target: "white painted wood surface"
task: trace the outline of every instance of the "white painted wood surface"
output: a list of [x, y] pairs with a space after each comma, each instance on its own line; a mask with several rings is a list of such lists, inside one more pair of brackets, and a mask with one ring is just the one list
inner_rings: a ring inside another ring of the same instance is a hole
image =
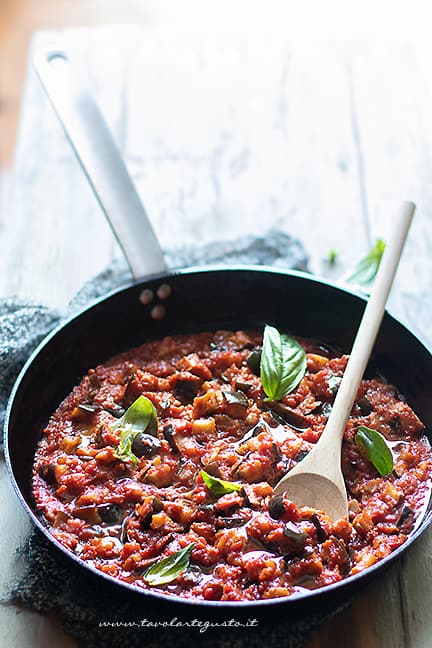
[[[89, 76], [96, 96], [112, 128], [163, 245], [235, 236], [243, 232], [260, 232], [273, 224], [302, 238], [310, 255], [313, 271], [338, 277], [378, 236], [387, 237], [397, 203], [407, 197], [419, 205], [390, 303], [392, 310], [431, 343], [432, 339], [431, 296], [432, 259], [431, 216], [432, 125], [432, 55], [429, 47], [360, 43], [287, 43], [282, 36], [191, 35], [115, 27], [38, 34], [33, 47], [55, 42], [68, 47]], [[104, 267], [119, 251], [31, 69], [29, 69], [12, 188], [1, 220], [0, 295], [15, 294], [62, 308], [85, 280]], [[431, 568], [432, 538], [428, 532], [400, 563], [336, 620], [322, 629], [312, 642], [313, 648], [341, 645], [349, 635], [351, 647], [425, 648], [430, 645], [432, 590]], [[1, 646], [72, 646], [53, 620], [4, 606], [0, 608]], [[1, 580], [4, 585], [19, 568], [12, 555], [29, 527], [0, 467], [0, 503], [3, 523], [0, 532]], [[331, 246], [338, 251], [338, 265], [333, 269], [324, 261]]]

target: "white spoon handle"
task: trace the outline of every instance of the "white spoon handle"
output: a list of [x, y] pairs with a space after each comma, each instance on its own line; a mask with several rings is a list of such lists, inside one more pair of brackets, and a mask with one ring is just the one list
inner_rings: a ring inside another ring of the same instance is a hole
[[386, 301], [389, 295], [415, 209], [414, 202], [403, 202], [393, 228], [392, 234], [384, 252], [378, 272], [352, 348], [351, 354], [327, 424], [320, 440], [321, 444], [328, 442], [340, 454], [340, 445], [337, 441], [341, 442], [347, 421], [357, 394], [359, 385], [363, 376], [384, 314]]

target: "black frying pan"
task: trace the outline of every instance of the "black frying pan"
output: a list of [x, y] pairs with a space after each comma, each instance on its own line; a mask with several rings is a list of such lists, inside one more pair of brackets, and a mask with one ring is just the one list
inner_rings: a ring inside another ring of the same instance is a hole
[[[152, 604], [165, 611], [174, 606], [175, 612], [229, 615], [267, 616], [272, 612], [288, 616], [340, 602], [396, 560], [427, 527], [432, 517], [432, 508], [430, 503], [423, 519], [404, 545], [368, 570], [333, 585], [292, 597], [250, 602], [194, 601], [149, 590], [137, 590], [131, 585], [118, 581], [83, 562], [54, 539], [35, 514], [31, 490], [31, 478], [33, 458], [42, 427], [59, 404], [90, 368], [146, 340], [170, 334], [227, 328], [261, 328], [267, 321], [301, 336], [320, 339], [345, 352], [349, 352], [365, 306], [364, 297], [325, 281], [294, 271], [275, 271], [268, 267], [199, 268], [167, 273], [159, 246], [127, 173], [100, 114], [88, 94], [82, 92], [70, 77], [71, 71], [65, 55], [49, 53], [37, 62], [37, 69], [74, 143], [74, 149], [86, 171], [103, 208], [113, 221], [115, 215], [131, 220], [130, 213], [135, 218], [133, 236], [117, 231], [135, 277], [144, 271], [157, 270], [150, 278], [138, 279], [106, 296], [60, 326], [41, 343], [25, 365], [11, 394], [5, 424], [5, 454], [10, 477], [19, 499], [33, 522], [53, 545], [69, 557], [71, 566], [91, 572], [98, 581], [128, 590], [145, 599], [146, 612]], [[429, 393], [432, 380], [432, 354], [412, 332], [390, 315], [386, 313], [374, 350], [374, 363], [387, 378], [399, 388], [429, 430], [432, 425], [432, 400]], [[164, 303], [166, 314], [162, 319], [154, 319], [153, 303], [145, 305], [139, 300], [143, 290], [149, 287], [155, 294], [162, 283], [170, 286], [173, 292]], [[51, 61], [61, 56], [61, 76], [68, 82], [60, 88], [58, 70], [51, 72]]]

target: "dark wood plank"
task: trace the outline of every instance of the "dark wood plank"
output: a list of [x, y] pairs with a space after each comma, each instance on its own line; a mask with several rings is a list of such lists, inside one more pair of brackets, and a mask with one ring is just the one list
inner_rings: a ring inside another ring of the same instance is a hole
[[312, 639], [304, 648], [333, 648], [349, 644], [350, 648], [380, 648], [384, 645], [380, 641], [377, 629], [370, 619], [375, 619], [375, 612], [373, 608], [373, 600], [367, 590], [357, 597], [355, 601], [345, 610], [338, 614], [317, 631], [315, 633]]

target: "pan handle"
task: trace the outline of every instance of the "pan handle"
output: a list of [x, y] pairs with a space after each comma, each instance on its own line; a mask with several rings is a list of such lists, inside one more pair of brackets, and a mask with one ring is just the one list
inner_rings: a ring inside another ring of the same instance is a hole
[[49, 99], [58, 117], [73, 150], [127, 260], [134, 279], [139, 279], [146, 275], [166, 272], [166, 266], [162, 251], [148, 216], [144, 208], [111, 133], [98, 106], [76, 71], [76, 66], [65, 51], [52, 49], [38, 52], [34, 59], [34, 66]]

